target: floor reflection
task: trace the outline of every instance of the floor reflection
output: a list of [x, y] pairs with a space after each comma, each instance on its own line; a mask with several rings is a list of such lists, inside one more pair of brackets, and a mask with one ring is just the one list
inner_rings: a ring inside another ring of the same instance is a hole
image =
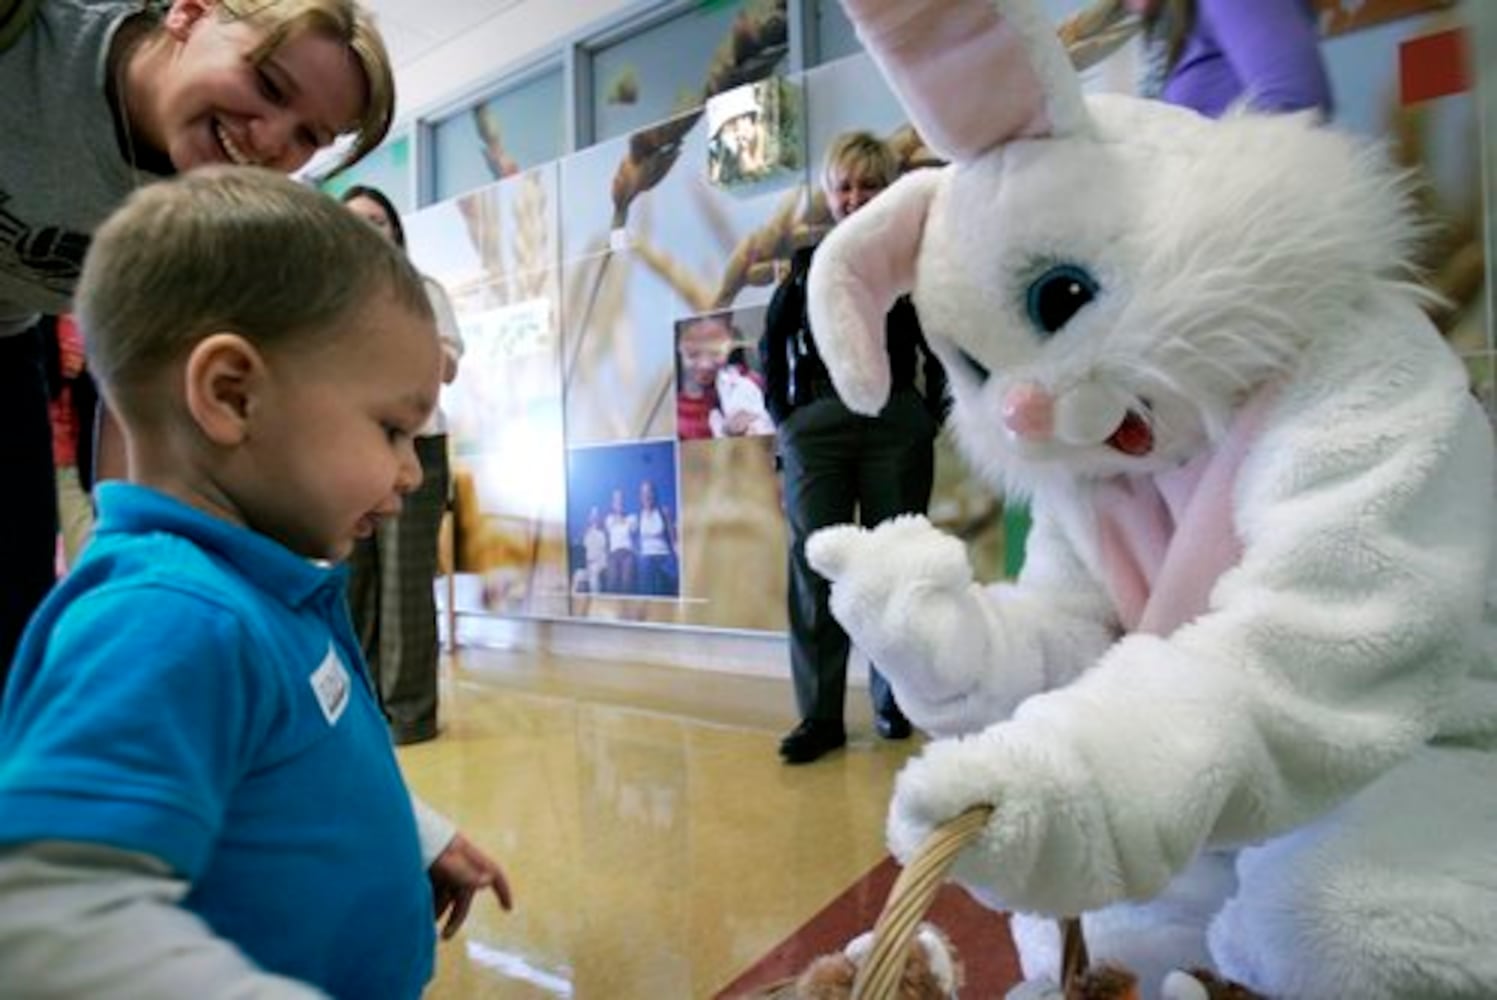
[[442, 734], [437, 741], [400, 750], [401, 764], [414, 788], [501, 860], [516, 893], [516, 910], [504, 915], [491, 900], [476, 906], [462, 935], [442, 946], [429, 999], [603, 997], [609, 1000], [713, 997], [883, 859], [882, 824], [892, 778], [916, 744], [887, 744], [874, 738], [860, 690], [849, 693], [850, 747], [810, 767], [786, 768], [775, 755], [778, 736], [794, 722], [789, 682], [638, 665], [550, 661], [525, 654], [467, 649], [445, 669]]

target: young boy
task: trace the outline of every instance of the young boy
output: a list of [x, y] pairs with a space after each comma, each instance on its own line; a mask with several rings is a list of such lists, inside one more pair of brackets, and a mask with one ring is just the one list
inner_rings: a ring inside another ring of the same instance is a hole
[[334, 201], [264, 170], [211, 167], [137, 192], [96, 234], [77, 294], [92, 370], [125, 431], [131, 480], [99, 487], [97, 535], [75, 570], [50, 596], [25, 633], [0, 710], [0, 980], [28, 995], [139, 997], [265, 996], [418, 997], [433, 968], [433, 912], [455, 933], [477, 891], [489, 887], [508, 909], [510, 892], [499, 867], [438, 818], [417, 807], [404, 786], [347, 617], [341, 561], [421, 480], [412, 438], [436, 403], [442, 355], [421, 279], [396, 249]]

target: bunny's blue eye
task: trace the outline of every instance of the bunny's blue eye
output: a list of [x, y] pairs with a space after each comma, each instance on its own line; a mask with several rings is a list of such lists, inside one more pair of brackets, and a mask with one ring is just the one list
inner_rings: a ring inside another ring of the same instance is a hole
[[1071, 264], [1059, 264], [1049, 268], [1030, 284], [1026, 291], [1026, 307], [1029, 320], [1046, 336], [1054, 334], [1066, 325], [1074, 315], [1095, 298], [1100, 288], [1096, 280], [1084, 268]]

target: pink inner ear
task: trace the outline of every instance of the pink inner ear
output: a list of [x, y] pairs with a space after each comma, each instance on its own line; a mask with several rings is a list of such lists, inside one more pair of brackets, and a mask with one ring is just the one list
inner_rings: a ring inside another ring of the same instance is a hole
[[1022, 35], [1013, 24], [1001, 17], [991, 0], [948, 0], [941, 2], [906, 0], [842, 0], [860, 36], [924, 138], [936, 152], [949, 159], [963, 162], [1006, 140], [1052, 134], [1046, 107], [1046, 90]]
[[807, 288], [811, 324], [823, 359], [843, 401], [856, 412], [875, 415], [886, 403], [891, 382], [885, 343], [885, 315], [898, 296], [912, 289], [925, 220], [943, 171], [919, 170], [905, 176], [856, 213], [836, 226], [816, 251]]

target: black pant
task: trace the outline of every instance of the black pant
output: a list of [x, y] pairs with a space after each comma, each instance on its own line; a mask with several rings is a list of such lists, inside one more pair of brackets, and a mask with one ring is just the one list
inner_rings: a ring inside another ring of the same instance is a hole
[[0, 594], [0, 689], [26, 625], [54, 582], [58, 525], [55, 478], [41, 336], [34, 331], [0, 338], [0, 469], [4, 469], [5, 485], [0, 491]]
[[[853, 413], [836, 396], [825, 396], [792, 411], [779, 429], [779, 449], [783, 465], [786, 510], [790, 531], [789, 582], [789, 616], [791, 664], [801, 719], [840, 723], [843, 719], [849, 638], [829, 611], [830, 584], [809, 566], [804, 549], [807, 538], [821, 528], [855, 520], [868, 528], [900, 513], [923, 513], [928, 505], [933, 480], [935, 424], [917, 391], [896, 389], [882, 413], [872, 418]], [[887, 681], [870, 665], [870, 692], [875, 713], [885, 713], [895, 705]]]
[[433, 582], [437, 571], [440, 524], [447, 505], [449, 478], [446, 434], [417, 437], [414, 444], [424, 473], [421, 485], [404, 499], [402, 514], [380, 526], [377, 537], [359, 543], [350, 557], [349, 599], [353, 620], [377, 694], [397, 743], [429, 739], [438, 733], [439, 647]]

